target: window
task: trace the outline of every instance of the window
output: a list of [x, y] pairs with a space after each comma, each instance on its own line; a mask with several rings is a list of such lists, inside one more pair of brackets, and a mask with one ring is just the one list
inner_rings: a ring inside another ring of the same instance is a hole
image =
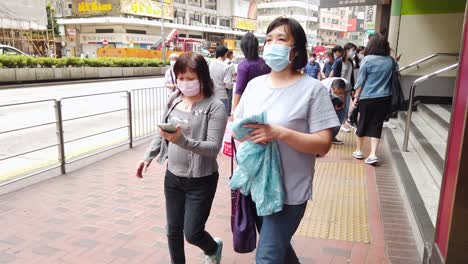
[[139, 34], [146, 35], [146, 31], [142, 30], [126, 29], [126, 33], [135, 34]]
[[2, 49], [0, 49], [0, 54], [11, 55], [21, 55], [21, 53], [19, 53], [19, 52], [15, 50], [10, 48], [5, 47]]
[[96, 29], [96, 31], [95, 29], [96, 33], [114, 33], [114, 29]]
[[201, 7], [201, 0], [188, 0], [188, 4], [194, 6]]
[[216, 0], [204, 0], [205, 8], [207, 9], [216, 10]]
[[220, 26], [229, 27], [231, 27], [231, 23], [230, 19], [220, 19]]
[[176, 3], [185, 4], [185, 0], [175, 0], [174, 2]]
[[201, 15], [192, 13], [189, 15], [189, 19], [190, 23], [197, 22], [202, 22], [201, 19]]

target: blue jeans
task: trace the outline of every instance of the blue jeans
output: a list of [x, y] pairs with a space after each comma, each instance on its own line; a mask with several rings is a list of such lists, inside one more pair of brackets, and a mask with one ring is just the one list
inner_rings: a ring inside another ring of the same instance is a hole
[[230, 99], [220, 99], [223, 104], [224, 104], [226, 111], [227, 116], [231, 115], [230, 114], [231, 108], [231, 101], [228, 100]]
[[299, 264], [299, 260], [291, 244], [291, 240], [299, 225], [301, 220], [304, 215], [307, 203], [305, 203], [298, 205], [284, 205], [283, 211], [271, 215], [262, 217], [262, 223], [256, 256], [256, 264]]
[[[344, 108], [340, 110], [335, 110], [340, 123], [341, 124], [343, 124], [344, 120], [345, 120], [347, 111]], [[333, 138], [335, 138], [338, 134], [340, 130], [340, 126], [333, 128]]]

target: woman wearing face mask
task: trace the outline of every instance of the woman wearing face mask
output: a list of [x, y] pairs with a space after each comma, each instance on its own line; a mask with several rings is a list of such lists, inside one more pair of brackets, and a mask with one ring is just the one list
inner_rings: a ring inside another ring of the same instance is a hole
[[222, 102], [214, 97], [213, 84], [209, 74], [208, 66], [204, 58], [196, 52], [187, 52], [180, 56], [174, 66], [174, 72], [177, 77], [177, 91], [171, 98], [166, 109], [162, 123], [170, 123], [178, 128], [173, 133], [161, 131], [157, 133], [146, 152], [143, 160], [137, 166], [137, 176], [143, 178], [142, 172], [146, 171], [152, 160], [159, 155], [158, 162], [168, 161], [164, 186], [166, 202], [167, 232], [169, 251], [172, 263], [185, 263], [184, 240], [184, 234], [187, 241], [203, 250], [206, 256], [206, 263], [221, 263], [222, 240], [214, 238], [205, 231], [205, 224], [208, 218], [217, 187], [218, 177], [218, 166], [216, 158], [220, 150], [227, 121], [226, 111]]
[[245, 126], [254, 130], [247, 139], [259, 144], [265, 144], [272, 141], [278, 141], [282, 171], [282, 182], [285, 196], [283, 210], [277, 213], [263, 217], [256, 257], [256, 264], [276, 263], [281, 264], [295, 264], [299, 262], [290, 242], [304, 214], [307, 203], [312, 194], [312, 182], [316, 154], [325, 155], [330, 148], [332, 137], [332, 128], [340, 126], [328, 93], [319, 81], [303, 74], [299, 71], [307, 64], [306, 34], [300, 24], [294, 19], [279, 17], [269, 25], [264, 46], [263, 57], [267, 65], [272, 69], [271, 73], [257, 77], [249, 82], [234, 114], [237, 121], [265, 111], [268, 124], [249, 124]]
[[175, 92], [176, 84], [176, 78], [173, 69], [177, 59], [178, 59], [179, 55], [177, 53], [173, 53], [169, 55], [170, 68], [167, 69], [165, 73], [165, 84], [166, 88], [168, 88], [170, 93], [172, 93], [174, 90]]

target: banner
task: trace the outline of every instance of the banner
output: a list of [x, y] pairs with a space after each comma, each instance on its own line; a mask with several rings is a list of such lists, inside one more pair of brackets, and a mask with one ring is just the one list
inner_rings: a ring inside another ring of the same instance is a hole
[[238, 29], [251, 31], [255, 31], [257, 27], [257, 22], [256, 20], [239, 17], [233, 17], [232, 28]]
[[0, 28], [10, 29], [37, 30], [47, 30], [46, 0], [24, 0], [18, 1], [12, 0], [8, 1], [2, 0], [0, 2]]
[[357, 19], [355, 18], [350, 18], [352, 19], [348, 19], [348, 23], [347, 30], [349, 32], [356, 32], [357, 28]]
[[234, 17], [247, 18], [252, 20], [256, 20], [257, 18], [257, 1], [255, 0], [233, 0], [234, 11], [233, 14]]
[[83, 43], [91, 44], [98, 43], [102, 43], [105, 39], [110, 43], [138, 44], [152, 44], [157, 42], [162, 37], [155, 35], [143, 35], [139, 34], [121, 33], [81, 33], [80, 36], [80, 42]]
[[342, 7], [361, 6], [365, 6], [383, 4], [383, 0], [321, 0], [320, 3], [320, 8], [331, 8]]
[[[133, 15], [160, 18], [162, 17], [162, 10], [160, 1], [156, 0], [121, 0], [121, 12], [124, 13]], [[174, 13], [173, 0], [164, 0], [164, 18], [172, 20], [174, 19]]]

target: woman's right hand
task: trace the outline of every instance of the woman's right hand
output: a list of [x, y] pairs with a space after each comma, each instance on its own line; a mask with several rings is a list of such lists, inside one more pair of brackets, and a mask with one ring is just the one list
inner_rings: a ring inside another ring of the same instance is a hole
[[136, 176], [139, 178], [143, 178], [143, 172], [146, 172], [147, 170], [147, 169], [151, 163], [151, 161], [149, 161], [141, 160], [137, 166]]

